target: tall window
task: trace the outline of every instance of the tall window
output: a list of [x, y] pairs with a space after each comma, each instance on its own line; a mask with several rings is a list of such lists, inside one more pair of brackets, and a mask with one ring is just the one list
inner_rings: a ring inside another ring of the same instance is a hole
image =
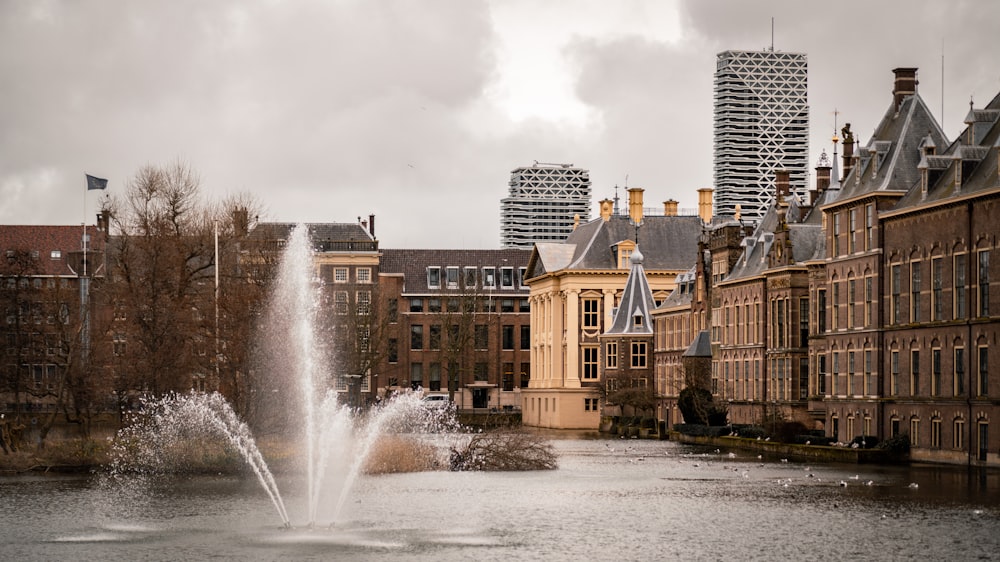
[[964, 371], [965, 362], [964, 355], [964, 348], [955, 347], [954, 352], [954, 360], [953, 364], [954, 378], [954, 396], [961, 396], [965, 394]]
[[484, 288], [496, 288], [496, 275], [494, 267], [484, 267], [482, 270], [483, 273], [482, 278], [483, 282], [482, 283]]
[[531, 346], [530, 329], [530, 325], [521, 325], [520, 342], [520, 349], [525, 350], [529, 350]]
[[411, 387], [415, 390], [423, 386], [423, 363], [412, 363], [411, 366], [410, 381]]
[[502, 325], [502, 350], [514, 350], [514, 325]]
[[857, 326], [856, 308], [857, 308], [856, 280], [852, 278], [848, 280], [848, 310], [849, 314], [848, 323], [848, 327], [853, 328]]
[[834, 256], [840, 256], [840, 242], [841, 218], [840, 213], [834, 213], [833, 217], [834, 221], [833, 228], [833, 252]]
[[807, 347], [809, 334], [809, 325], [808, 321], [809, 315], [809, 302], [807, 298], [803, 297], [799, 299], [799, 347]]
[[941, 449], [941, 422], [940, 418], [931, 418], [931, 448], [936, 449]]
[[855, 395], [855, 377], [856, 373], [855, 366], [856, 353], [853, 351], [848, 351], [848, 358], [848, 395]]
[[963, 418], [956, 418], [953, 423], [953, 449], [957, 449], [960, 450], [964, 448], [965, 422]]
[[825, 332], [827, 323], [826, 319], [827, 317], [826, 289], [821, 289], [817, 291], [817, 333], [821, 334]]
[[647, 346], [646, 342], [631, 342], [631, 368], [647, 368]]
[[835, 351], [832, 354], [832, 366], [831, 377], [832, 395], [839, 395], [839, 369], [840, 365], [839, 358], [839, 352]]
[[934, 348], [932, 351], [932, 355], [931, 392], [933, 396], [941, 396], [941, 352], [940, 348]]
[[900, 373], [899, 368], [900, 365], [899, 360], [899, 352], [894, 350], [890, 355], [890, 395], [895, 396], [899, 394], [898, 388], [899, 374]]
[[966, 262], [964, 254], [959, 254], [954, 256], [954, 269], [953, 273], [954, 281], [953, 285], [954, 295], [954, 318], [961, 319], [966, 317]]
[[987, 396], [989, 392], [988, 385], [988, 347], [983, 346], [977, 348], [978, 354], [977, 396]]
[[978, 293], [979, 317], [989, 316], [989, 250], [983, 250], [978, 252]]
[[910, 396], [916, 396], [919, 391], [919, 350], [911, 350], [911, 357], [910, 392]]
[[839, 319], [840, 289], [839, 291], [840, 283], [835, 281], [832, 284], [833, 293], [832, 296], [832, 329], [837, 330], [839, 326]]
[[938, 321], [943, 320], [943, 300], [942, 296], [943, 290], [943, 262], [942, 258], [932, 258], [932, 303], [931, 307], [932, 313], [932, 321]]
[[849, 210], [849, 221], [848, 244], [848, 249], [849, 253], [855, 253], [855, 246], [856, 226], [857, 228], [856, 219], [856, 212], [857, 210], [853, 208]]
[[428, 348], [432, 350], [436, 350], [440, 349], [441, 343], [441, 339], [442, 329], [440, 324], [433, 324], [429, 328]]
[[874, 310], [873, 301], [873, 277], [870, 275], [865, 277], [865, 281], [864, 298], [865, 302], [864, 306], [865, 322], [865, 326], [869, 327], [873, 326], [873, 308]]
[[599, 348], [595, 346], [586, 346], [582, 348], [583, 354], [583, 380], [596, 380], [598, 377], [598, 362]]
[[872, 375], [872, 350], [864, 350], [864, 393], [871, 396], [876, 394], [875, 384], [875, 380]]
[[910, 440], [911, 446], [916, 447], [919, 445], [919, 418], [913, 417], [910, 421]]
[[364, 316], [369, 314], [371, 309], [371, 291], [358, 291], [356, 295], [357, 303], [357, 310], [358, 314]]
[[618, 369], [618, 347], [617, 342], [611, 341], [606, 343], [606, 367], [609, 369]]
[[890, 271], [891, 287], [891, 298], [892, 320], [894, 324], [900, 324], [902, 319], [901, 302], [901, 264], [893, 264]]
[[599, 299], [586, 298], [588, 299], [583, 299], [583, 328], [595, 328], [599, 326]]
[[419, 350], [423, 349], [423, 325], [411, 325], [411, 342], [410, 349], [415, 350]]
[[913, 261], [910, 265], [910, 321], [915, 323], [920, 321], [920, 296], [921, 284], [920, 261]]
[[817, 369], [818, 373], [818, 395], [825, 395], [827, 390], [827, 360], [826, 355], [820, 355], [817, 357], [818, 365]]
[[785, 299], [778, 299], [776, 302], [776, 316], [777, 326], [776, 331], [777, 343], [777, 347], [785, 347]]
[[465, 266], [463, 270], [463, 279], [464, 287], [468, 289], [474, 289], [477, 285], [477, 269], [474, 267]]
[[487, 349], [489, 341], [488, 326], [484, 324], [477, 324], [474, 328], [474, 345], [476, 349], [483, 350]]
[[501, 288], [508, 289], [514, 288], [514, 269], [511, 267], [501, 267]]
[[868, 204], [865, 208], [866, 217], [865, 218], [866, 223], [865, 226], [865, 249], [868, 250], [872, 249], [874, 245], [873, 236], [874, 212], [874, 204]]
[[459, 287], [459, 274], [460, 270], [459, 267], [454, 266], [450, 266], [446, 268], [446, 282], [447, 288], [451, 289], [455, 289]]
[[371, 269], [360, 267], [356, 269], [356, 275], [358, 283], [371, 283]]

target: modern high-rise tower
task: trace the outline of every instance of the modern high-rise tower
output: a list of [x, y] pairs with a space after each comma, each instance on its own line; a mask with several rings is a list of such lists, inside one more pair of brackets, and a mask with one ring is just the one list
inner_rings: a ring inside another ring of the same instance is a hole
[[739, 204], [742, 217], [755, 221], [762, 217], [773, 194], [774, 170], [788, 170], [791, 191], [804, 196], [808, 185], [808, 132], [807, 67], [806, 55], [772, 51], [726, 51], [718, 54], [714, 83], [714, 178], [716, 215], [734, 216]]
[[588, 170], [576, 168], [571, 164], [556, 164], [540, 163], [536, 161], [533, 166], [520, 167], [512, 170], [509, 183], [509, 196], [501, 200], [501, 245], [505, 248], [520, 248], [529, 249], [537, 242], [553, 242], [565, 240], [573, 230], [576, 216], [582, 221], [588, 220], [591, 206], [591, 186]]

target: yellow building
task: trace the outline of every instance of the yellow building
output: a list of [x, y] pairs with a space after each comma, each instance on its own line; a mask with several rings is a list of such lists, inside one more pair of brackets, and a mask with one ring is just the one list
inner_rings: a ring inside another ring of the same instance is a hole
[[629, 259], [636, 246], [637, 235], [642, 248], [646, 276], [655, 301], [659, 303], [673, 290], [676, 277], [690, 268], [695, 261], [703, 222], [711, 219], [711, 189], [699, 190], [699, 215], [678, 216], [676, 201], [665, 201], [662, 214], [652, 214], [642, 206], [643, 189], [633, 187], [629, 192], [628, 213], [617, 212], [611, 200], [601, 201], [601, 217], [578, 226], [564, 243], [536, 243], [529, 261], [526, 277], [530, 287], [531, 329], [531, 379], [527, 389], [522, 390], [522, 418], [524, 425], [559, 429], [598, 429], [601, 419], [600, 337], [610, 326], [631, 266]]

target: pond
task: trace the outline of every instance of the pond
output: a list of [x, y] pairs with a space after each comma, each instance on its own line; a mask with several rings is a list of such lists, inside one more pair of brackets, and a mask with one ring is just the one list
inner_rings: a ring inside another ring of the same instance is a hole
[[0, 478], [0, 550], [6, 560], [193, 560], [198, 559], [283, 560], [593, 560], [694, 560], [993, 559], [1000, 550], [1000, 473], [955, 467], [827, 465], [757, 457], [756, 453], [701, 448], [672, 442], [589, 438], [582, 434], [554, 433], [552, 442], [560, 457], [558, 470], [520, 473], [430, 472], [361, 477], [350, 494], [346, 516], [333, 527], [307, 528], [295, 517], [305, 509], [305, 484], [298, 478], [278, 478], [293, 525], [285, 530], [271, 502], [253, 477], [198, 477], [159, 479], [141, 490], [109, 490], [94, 476], [30, 475]]

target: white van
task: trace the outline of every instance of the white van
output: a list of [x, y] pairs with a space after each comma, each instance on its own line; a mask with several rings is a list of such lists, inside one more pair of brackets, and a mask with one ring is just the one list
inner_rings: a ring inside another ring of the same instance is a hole
[[450, 406], [450, 402], [446, 394], [428, 394], [421, 399], [424, 406], [431, 408], [446, 408]]

